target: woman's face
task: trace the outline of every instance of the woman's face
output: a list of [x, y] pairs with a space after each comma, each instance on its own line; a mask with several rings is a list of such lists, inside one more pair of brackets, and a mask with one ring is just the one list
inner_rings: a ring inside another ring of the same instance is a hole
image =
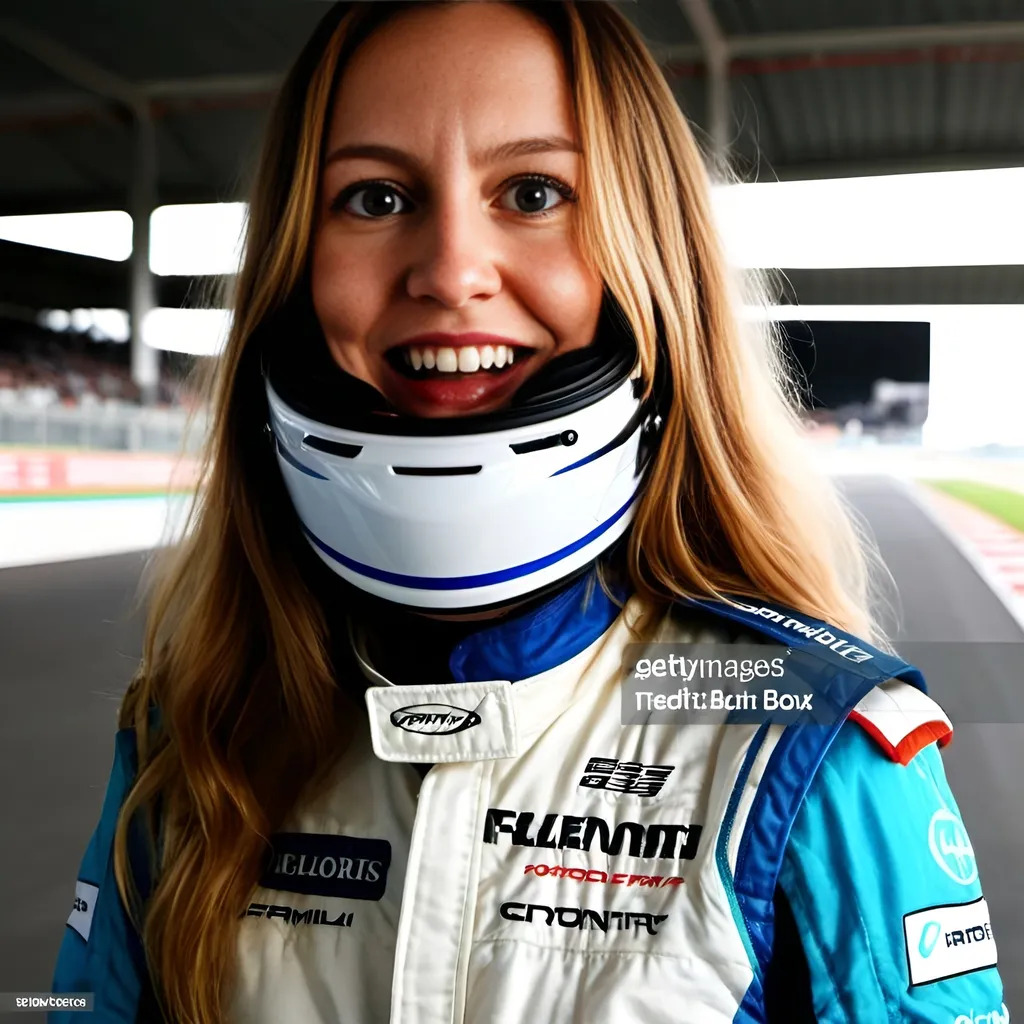
[[602, 283], [577, 252], [572, 231], [580, 166], [570, 87], [557, 42], [539, 21], [508, 4], [470, 2], [408, 10], [384, 25], [359, 48], [342, 76], [328, 133], [312, 262], [312, 300], [334, 358], [343, 369], [375, 386], [402, 412], [427, 418], [486, 412], [502, 407], [522, 383], [556, 355], [591, 343], [601, 306]]

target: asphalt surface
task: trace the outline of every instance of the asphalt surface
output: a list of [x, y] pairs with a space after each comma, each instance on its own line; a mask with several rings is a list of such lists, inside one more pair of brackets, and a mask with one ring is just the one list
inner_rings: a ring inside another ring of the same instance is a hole
[[[78, 864], [99, 815], [112, 758], [117, 706], [141, 653], [142, 622], [132, 608], [145, 558], [137, 554], [0, 571], [0, 765], [5, 785], [0, 786], [0, 992], [48, 991], [55, 959], [73, 899]], [[1024, 849], [1024, 815], [1020, 814], [1019, 782], [1024, 778], [1024, 679], [990, 678], [979, 681], [999, 692], [1008, 711], [998, 721], [957, 724], [955, 740], [944, 754], [946, 769], [976, 851], [998, 943], [1009, 1009], [1024, 1012], [1024, 892], [1017, 858]], [[894, 641], [1024, 641], [1021, 630], [959, 552], [898, 484], [881, 477], [849, 477], [842, 484], [852, 504], [865, 517], [898, 584], [900, 612], [883, 618]], [[954, 699], [948, 682], [931, 685], [937, 700]], [[20, 1015], [27, 1024], [41, 1015]]]
[[[0, 766], [4, 783], [0, 788], [0, 902], [4, 909], [0, 938], [0, 992], [49, 991], [53, 967], [73, 901], [78, 865], [99, 815], [112, 762], [117, 707], [141, 654], [142, 621], [130, 614], [144, 560], [140, 553], [71, 562], [0, 570]], [[19, 1014], [26, 1023], [43, 1015]]]

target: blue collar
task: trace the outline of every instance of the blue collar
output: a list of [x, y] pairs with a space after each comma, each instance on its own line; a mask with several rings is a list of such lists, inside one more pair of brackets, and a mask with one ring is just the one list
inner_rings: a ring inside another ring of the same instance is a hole
[[[513, 682], [536, 675], [567, 661], [596, 641], [612, 624], [622, 609], [603, 592], [594, 568], [573, 585], [524, 615], [467, 636], [456, 645], [449, 659], [450, 671], [455, 682], [466, 682], [505, 679]], [[626, 594], [621, 592], [616, 594], [624, 603]]]

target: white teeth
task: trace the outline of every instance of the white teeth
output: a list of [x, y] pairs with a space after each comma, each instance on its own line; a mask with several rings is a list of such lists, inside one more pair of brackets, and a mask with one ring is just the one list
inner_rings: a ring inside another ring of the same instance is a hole
[[436, 358], [436, 366], [439, 371], [448, 373], [452, 373], [458, 371], [458, 358], [453, 348], [446, 347], [438, 350]]
[[479, 370], [481, 363], [481, 359], [479, 351], [474, 346], [465, 346], [459, 349], [457, 362], [458, 370], [463, 373], [471, 373]]
[[514, 347], [503, 345], [486, 345], [482, 346], [462, 346], [457, 349], [451, 347], [433, 348], [408, 346], [402, 353], [405, 364], [415, 371], [436, 369], [444, 373], [474, 373], [481, 369], [501, 368], [514, 362]]

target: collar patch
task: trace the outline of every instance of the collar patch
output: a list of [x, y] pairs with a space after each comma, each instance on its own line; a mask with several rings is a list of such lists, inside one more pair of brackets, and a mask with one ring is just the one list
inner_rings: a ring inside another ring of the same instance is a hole
[[425, 763], [466, 762], [518, 756], [519, 742], [511, 683], [503, 679], [477, 682], [428, 685], [370, 686], [365, 691], [373, 749], [379, 759], [386, 761]]

